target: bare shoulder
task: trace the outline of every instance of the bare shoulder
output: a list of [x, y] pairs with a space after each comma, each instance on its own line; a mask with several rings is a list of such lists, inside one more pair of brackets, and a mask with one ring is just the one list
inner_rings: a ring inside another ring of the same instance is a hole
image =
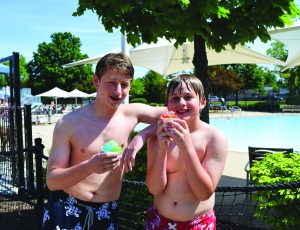
[[202, 123], [205, 131], [205, 135], [210, 143], [216, 143], [217, 145], [227, 147], [227, 138], [225, 134], [219, 129], [211, 125], [204, 122]]
[[79, 120], [87, 116], [89, 116], [90, 112], [90, 105], [85, 105], [65, 115], [59, 119], [56, 123], [55, 130], [60, 131], [58, 130], [62, 130], [65, 134], [70, 133], [72, 132], [73, 128], [77, 126], [78, 123], [80, 123]]

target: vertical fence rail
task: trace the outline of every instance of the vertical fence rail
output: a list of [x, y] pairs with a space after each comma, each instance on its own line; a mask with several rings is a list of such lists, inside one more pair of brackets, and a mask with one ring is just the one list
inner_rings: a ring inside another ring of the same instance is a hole
[[45, 180], [44, 175], [43, 165], [44, 153], [43, 155], [44, 146], [42, 143], [42, 139], [40, 138], [36, 138], [35, 141], [35, 150], [36, 170], [36, 191], [37, 197], [36, 195], [37, 201], [37, 207], [36, 207], [38, 219], [39, 221], [39, 227], [41, 227], [42, 221], [43, 210], [44, 204], [44, 184]]
[[25, 149], [28, 149], [28, 151], [26, 155], [25, 154], [26, 164], [26, 180], [27, 188], [26, 188], [29, 192], [30, 194], [34, 193], [34, 169], [33, 160], [32, 143], [32, 126], [31, 109], [31, 105], [25, 105], [24, 108], [24, 125], [25, 145]]

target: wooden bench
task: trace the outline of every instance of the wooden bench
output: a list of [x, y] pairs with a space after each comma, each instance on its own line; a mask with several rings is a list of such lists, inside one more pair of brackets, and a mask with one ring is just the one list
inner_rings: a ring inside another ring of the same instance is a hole
[[300, 112], [300, 105], [287, 105], [282, 108], [282, 112], [293, 112], [291, 113], [296, 112]]

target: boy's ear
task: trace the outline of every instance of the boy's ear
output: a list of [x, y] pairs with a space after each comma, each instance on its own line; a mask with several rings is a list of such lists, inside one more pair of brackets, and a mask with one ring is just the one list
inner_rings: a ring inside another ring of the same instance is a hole
[[95, 74], [94, 73], [93, 79], [93, 83], [96, 88], [98, 88], [99, 84], [99, 80], [97, 75]]
[[206, 105], [206, 98], [204, 95], [200, 100], [200, 110], [204, 109]]

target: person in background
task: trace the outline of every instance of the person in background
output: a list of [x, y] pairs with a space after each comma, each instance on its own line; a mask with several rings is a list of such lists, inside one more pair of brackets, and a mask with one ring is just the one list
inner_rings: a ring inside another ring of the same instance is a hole
[[[156, 123], [161, 113], [166, 112], [166, 107], [153, 107], [138, 103], [126, 104], [122, 103], [129, 93], [131, 82], [134, 74], [134, 70], [131, 61], [126, 55], [119, 53], [110, 53], [101, 58], [96, 67], [93, 82], [97, 90], [95, 101], [79, 108], [63, 116], [56, 124], [53, 135], [53, 140], [48, 162], [47, 183], [50, 194], [43, 218], [43, 229], [117, 229], [117, 219], [118, 201], [121, 189], [123, 175], [134, 167], [134, 160], [136, 154], [151, 133], [151, 128], [144, 130], [133, 138], [128, 146], [128, 139], [138, 122], [151, 123]], [[104, 153], [100, 148], [110, 140], [116, 141], [124, 150], [121, 154], [112, 152]]]
[[219, 130], [200, 120], [200, 114], [206, 103], [203, 86], [200, 80], [194, 76], [185, 74], [173, 79], [168, 86], [167, 97], [167, 107], [169, 111], [173, 111], [178, 118], [174, 118], [166, 120], [162, 118], [158, 121], [157, 136], [148, 138], [147, 147], [147, 172], [146, 181], [149, 192], [154, 195], [154, 203], [148, 210], [147, 215], [146, 230], [159, 229], [175, 229], [179, 230], [188, 229], [216, 229], [216, 218], [213, 210], [215, 199], [215, 189], [221, 177], [224, 168], [227, 155], [227, 139]]

